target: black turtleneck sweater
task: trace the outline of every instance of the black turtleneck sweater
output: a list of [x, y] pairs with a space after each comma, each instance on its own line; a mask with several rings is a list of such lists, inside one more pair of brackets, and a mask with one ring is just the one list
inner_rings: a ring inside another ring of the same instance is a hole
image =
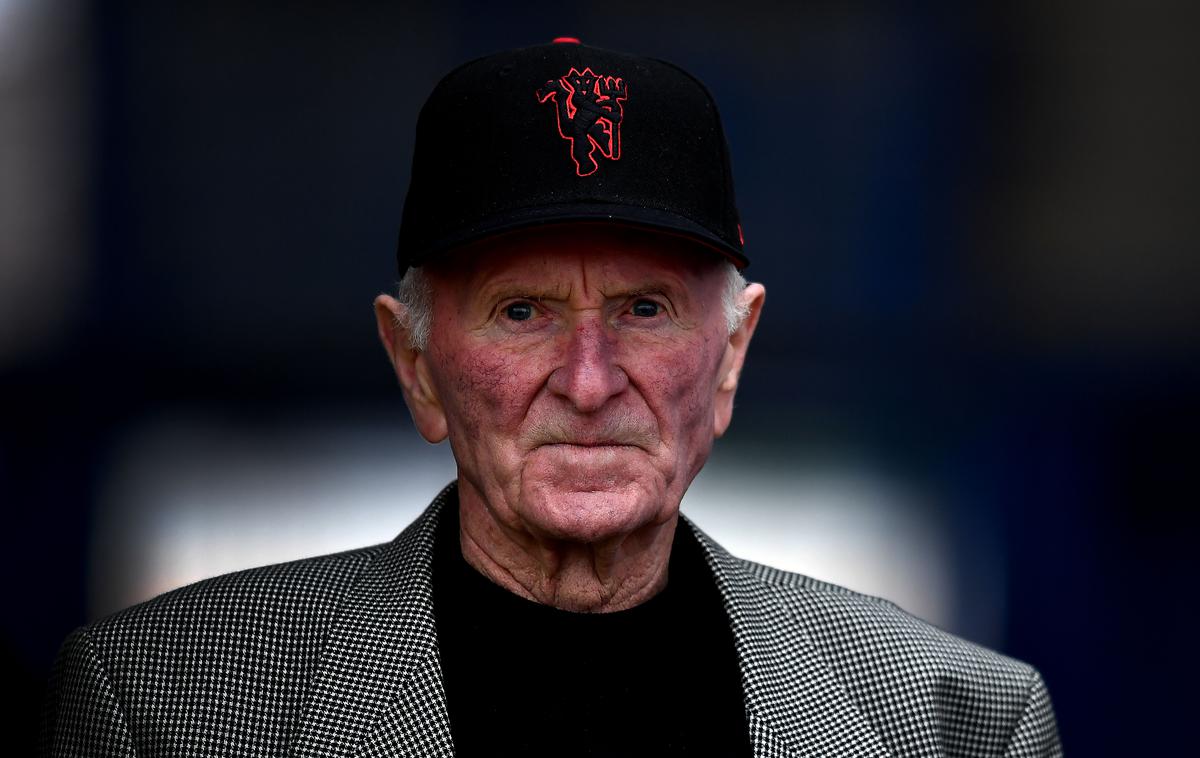
[[485, 756], [751, 756], [740, 678], [733, 638], [714, 580], [695, 537], [683, 526], [676, 530], [665, 589], [647, 602], [625, 611], [594, 614], [568, 612], [524, 599], [495, 584], [471, 567], [461, 555], [457, 509], [450, 505], [439, 527], [433, 574], [437, 632], [453, 738], [458, 758]]

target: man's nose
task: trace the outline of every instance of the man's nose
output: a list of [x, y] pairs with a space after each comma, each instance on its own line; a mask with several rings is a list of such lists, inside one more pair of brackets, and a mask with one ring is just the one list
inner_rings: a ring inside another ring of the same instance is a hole
[[628, 375], [617, 365], [615, 337], [609, 333], [599, 314], [587, 314], [576, 325], [568, 337], [563, 361], [550, 375], [548, 385], [552, 392], [570, 401], [579, 412], [588, 413], [599, 411], [610, 398], [621, 393], [628, 385]]

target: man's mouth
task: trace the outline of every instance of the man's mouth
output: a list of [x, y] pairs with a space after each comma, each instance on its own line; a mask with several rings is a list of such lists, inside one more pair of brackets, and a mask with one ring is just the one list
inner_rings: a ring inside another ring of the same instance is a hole
[[624, 448], [636, 448], [648, 451], [655, 445], [656, 435], [651, 424], [632, 420], [614, 419], [603, 423], [579, 424], [555, 420], [541, 421], [530, 428], [527, 438], [530, 450], [540, 447], [559, 446], [578, 449], [603, 448], [615, 449]]
[[634, 443], [615, 440], [565, 440], [542, 443], [547, 446], [559, 445], [588, 448], [601, 447], [638, 447]]

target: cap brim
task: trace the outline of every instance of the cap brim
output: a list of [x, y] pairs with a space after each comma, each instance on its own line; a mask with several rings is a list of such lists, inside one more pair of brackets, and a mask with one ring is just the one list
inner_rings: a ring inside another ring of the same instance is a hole
[[741, 250], [699, 224], [672, 212], [641, 206], [632, 206], [610, 203], [581, 204], [572, 203], [561, 206], [545, 206], [506, 212], [463, 227], [451, 234], [422, 245], [417, 250], [401, 251], [401, 260], [412, 266], [419, 266], [429, 262], [449, 250], [496, 234], [544, 224], [578, 221], [612, 221], [681, 235], [706, 245], [727, 258], [740, 270], [750, 263]]

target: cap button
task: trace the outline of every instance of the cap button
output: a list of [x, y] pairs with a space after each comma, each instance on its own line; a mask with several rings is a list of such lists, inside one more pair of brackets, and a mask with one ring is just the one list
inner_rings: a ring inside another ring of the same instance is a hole
[[557, 37], [552, 40], [552, 44], [572, 44], [577, 45], [581, 44], [580, 39], [573, 37], [568, 37], [565, 36], [561, 37]]

